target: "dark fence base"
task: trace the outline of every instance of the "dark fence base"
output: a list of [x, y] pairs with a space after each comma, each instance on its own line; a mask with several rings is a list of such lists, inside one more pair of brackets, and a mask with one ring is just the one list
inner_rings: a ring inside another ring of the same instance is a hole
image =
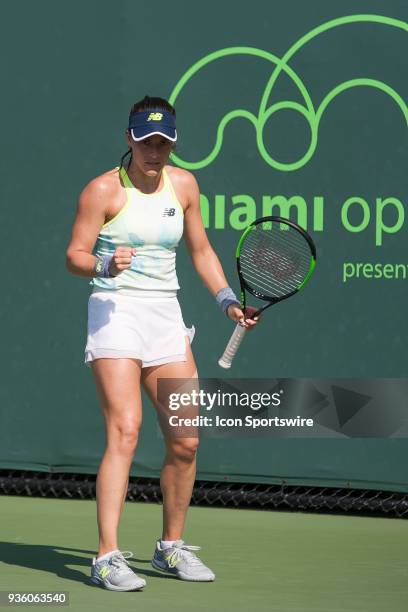
[[[192, 497], [191, 504], [256, 509], [343, 513], [408, 518], [408, 494], [394, 492], [352, 489], [304, 486], [196, 481]], [[38, 472], [10, 470], [0, 470], [0, 494], [42, 497], [96, 499], [96, 475]], [[130, 478], [127, 497], [128, 501], [162, 502], [159, 480], [147, 478]]]

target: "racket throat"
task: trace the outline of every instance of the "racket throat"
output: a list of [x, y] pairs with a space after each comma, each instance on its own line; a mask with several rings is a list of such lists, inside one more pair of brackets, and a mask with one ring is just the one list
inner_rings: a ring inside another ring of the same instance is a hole
[[276, 303], [277, 302], [269, 302], [269, 303], [264, 306], [263, 306], [253, 313], [251, 318], [257, 317], [265, 310]]

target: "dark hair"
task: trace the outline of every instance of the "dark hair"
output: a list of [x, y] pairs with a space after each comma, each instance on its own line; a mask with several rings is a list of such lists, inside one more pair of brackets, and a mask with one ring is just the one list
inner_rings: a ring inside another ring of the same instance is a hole
[[[137, 112], [155, 109], [160, 109], [165, 110], [176, 116], [176, 112], [174, 108], [166, 99], [159, 97], [151, 97], [146, 95], [143, 99], [135, 103], [132, 107], [130, 111], [130, 115]], [[119, 170], [121, 169], [124, 163], [125, 158], [129, 155], [131, 155], [127, 163], [127, 170], [131, 164], [132, 158], [132, 151], [130, 147], [127, 152], [121, 157]]]

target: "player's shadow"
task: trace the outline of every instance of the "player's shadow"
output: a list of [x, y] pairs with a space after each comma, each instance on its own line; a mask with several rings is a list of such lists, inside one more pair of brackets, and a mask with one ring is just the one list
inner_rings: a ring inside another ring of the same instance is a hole
[[[81, 582], [88, 585], [94, 585], [90, 580], [92, 557], [96, 555], [94, 551], [47, 545], [39, 545], [0, 541], [0, 561], [11, 566], [15, 566], [48, 572], [53, 575], [76, 582]], [[139, 565], [150, 565], [151, 559], [140, 559], [132, 557], [128, 561], [130, 566], [137, 574], [156, 577], [173, 579], [175, 577], [165, 575], [153, 569], [148, 569]], [[83, 571], [71, 568], [70, 565], [83, 566]], [[11, 588], [17, 588], [13, 584]]]

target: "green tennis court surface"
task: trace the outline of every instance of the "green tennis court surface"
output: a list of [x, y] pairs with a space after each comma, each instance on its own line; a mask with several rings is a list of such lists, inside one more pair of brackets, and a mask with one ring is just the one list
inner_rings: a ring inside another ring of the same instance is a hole
[[126, 503], [120, 530], [119, 548], [135, 553], [129, 564], [148, 581], [143, 592], [119, 593], [106, 591], [89, 583], [90, 565], [97, 543], [96, 502], [90, 501], [2, 496], [0, 500], [1, 531], [0, 556], [0, 590], [69, 591], [70, 606], [58, 609], [81, 611], [106, 610], [112, 606], [121, 611], [197, 610], [303, 612], [406, 612], [408, 608], [408, 524], [405, 520], [196, 507], [190, 509], [184, 541], [203, 546], [199, 554], [217, 575], [215, 583], [193, 584], [159, 574], [149, 565], [156, 538], [160, 536], [161, 506], [153, 504]]

